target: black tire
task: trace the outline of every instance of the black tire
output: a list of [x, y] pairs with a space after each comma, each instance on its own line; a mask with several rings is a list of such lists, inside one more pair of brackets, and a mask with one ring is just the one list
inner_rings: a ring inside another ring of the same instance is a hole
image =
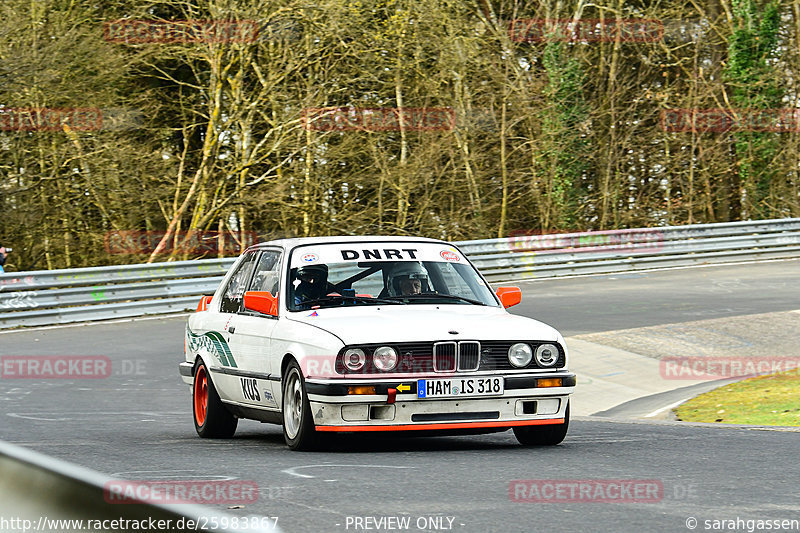
[[233, 436], [238, 424], [238, 419], [232, 415], [221, 401], [204, 363], [200, 362], [196, 368], [192, 390], [193, 420], [198, 436], [205, 438], [229, 438]]
[[315, 428], [303, 376], [299, 366], [296, 361], [292, 361], [287, 367], [282, 380], [282, 405], [283, 433], [287, 446], [293, 451], [306, 451], [315, 449], [319, 443], [319, 437]]
[[570, 415], [570, 407], [568, 403], [565, 414], [565, 420], [563, 424], [532, 426], [524, 426], [514, 427], [513, 431], [519, 443], [524, 446], [552, 446], [560, 444], [566, 436], [568, 430]]

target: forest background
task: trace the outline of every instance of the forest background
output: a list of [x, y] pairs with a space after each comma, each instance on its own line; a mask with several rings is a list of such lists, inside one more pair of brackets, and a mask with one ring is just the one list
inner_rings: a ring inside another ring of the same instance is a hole
[[[8, 259], [10, 270], [50, 269], [236, 254], [255, 239], [345, 234], [420, 235], [451, 240], [505, 237], [509, 235], [659, 226], [800, 216], [800, 0], [655, 0], [651, 1], [397, 0], [1, 0], [0, 21], [0, 244], [14, 248]], [[207, 32], [186, 29], [186, 39], [157, 33], [168, 24], [180, 28], [182, 20], [203, 26]], [[147, 235], [148, 245], [137, 249], [112, 246], [123, 235]], [[226, 246], [181, 246], [185, 237], [198, 234]], [[152, 28], [135, 21], [161, 22]]]

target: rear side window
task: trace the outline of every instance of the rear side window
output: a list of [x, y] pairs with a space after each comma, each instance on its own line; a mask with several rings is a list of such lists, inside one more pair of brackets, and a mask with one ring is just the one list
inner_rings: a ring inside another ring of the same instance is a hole
[[243, 296], [252, 273], [255, 264], [256, 252], [251, 252], [246, 255], [229, 280], [223, 292], [220, 307], [220, 311], [226, 313], [236, 313], [243, 309]]
[[254, 291], [263, 291], [270, 292], [273, 296], [277, 296], [279, 285], [280, 264], [281, 252], [268, 250], [262, 252], [257, 264], [251, 285], [249, 290]]

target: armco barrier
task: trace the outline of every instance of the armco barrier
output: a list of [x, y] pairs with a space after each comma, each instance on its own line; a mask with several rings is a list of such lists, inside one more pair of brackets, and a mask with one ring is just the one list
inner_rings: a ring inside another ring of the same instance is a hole
[[[110, 526], [106, 530], [143, 531], [154, 531], [158, 529], [165, 531], [239, 531], [280, 533], [279, 527], [268, 520], [248, 520], [248, 525], [256, 523], [256, 527], [237, 528], [230, 525], [242, 524], [245, 518], [220, 513], [212, 507], [180, 503], [150, 503], [135, 501], [123, 505], [107, 502], [106, 488], [114, 479], [94, 471], [68, 463], [4, 442], [0, 441], [0, 516], [7, 524], [0, 526], [0, 531], [48, 531], [71, 532], [101, 530], [88, 525], [104, 522]], [[189, 520], [209, 527], [187, 527]], [[160, 522], [167, 527], [148, 527], [148, 524]], [[227, 525], [229, 527], [210, 527], [209, 524]], [[264, 522], [266, 527], [257, 527]]]
[[[800, 257], [800, 218], [560, 234], [528, 235], [498, 239], [465, 241], [457, 244], [489, 281], [496, 282], [526, 279], [664, 268], [743, 261]], [[0, 328], [56, 324], [177, 312], [194, 309], [201, 295], [213, 293], [234, 258], [0, 274]]]
[[235, 258], [116, 266], [0, 274], [0, 328], [57, 324], [178, 312], [195, 308], [201, 295], [213, 293]]
[[462, 242], [459, 246], [488, 279], [494, 282], [538, 278], [664, 268], [743, 261], [800, 257], [800, 219], [785, 219], [592, 232], [537, 235]]

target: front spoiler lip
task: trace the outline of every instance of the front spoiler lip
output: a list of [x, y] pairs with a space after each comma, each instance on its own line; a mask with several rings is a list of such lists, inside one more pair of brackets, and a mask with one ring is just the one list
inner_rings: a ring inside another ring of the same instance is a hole
[[459, 429], [484, 428], [509, 428], [517, 426], [553, 425], [566, 423], [564, 418], [555, 418], [553, 419], [545, 419], [510, 421], [438, 423], [418, 424], [384, 425], [345, 425], [341, 426], [333, 425], [319, 425], [315, 426], [316, 431], [331, 432], [375, 432], [398, 431], [438, 430]]

